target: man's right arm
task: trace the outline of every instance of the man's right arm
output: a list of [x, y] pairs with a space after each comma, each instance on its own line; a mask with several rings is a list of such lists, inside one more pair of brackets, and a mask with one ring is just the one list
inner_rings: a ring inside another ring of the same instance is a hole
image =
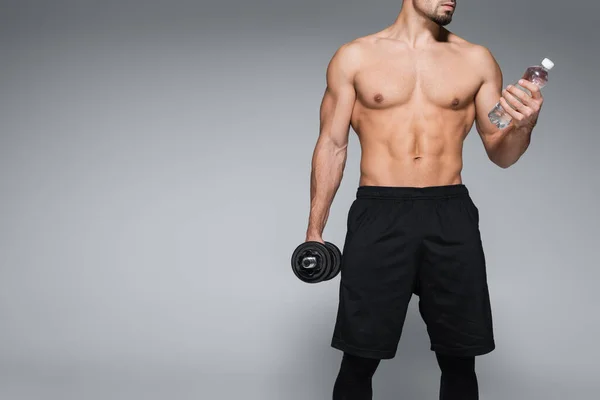
[[341, 182], [347, 157], [347, 149], [351, 117], [356, 97], [354, 85], [354, 77], [358, 62], [357, 44], [345, 44], [339, 48], [332, 58], [327, 69], [327, 85], [320, 108], [320, 133], [313, 153], [310, 190], [310, 209], [309, 222], [306, 237], [306, 241], [323, 241], [322, 234], [329, 215], [331, 205]]

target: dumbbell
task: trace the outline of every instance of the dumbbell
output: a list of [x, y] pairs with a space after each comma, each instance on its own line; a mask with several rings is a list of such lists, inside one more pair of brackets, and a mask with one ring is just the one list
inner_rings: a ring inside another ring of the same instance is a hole
[[292, 269], [295, 275], [301, 280], [307, 283], [316, 283], [330, 280], [337, 276], [340, 271], [342, 254], [338, 247], [329, 242], [322, 243], [314, 241], [309, 241], [299, 245], [294, 251], [291, 260]]

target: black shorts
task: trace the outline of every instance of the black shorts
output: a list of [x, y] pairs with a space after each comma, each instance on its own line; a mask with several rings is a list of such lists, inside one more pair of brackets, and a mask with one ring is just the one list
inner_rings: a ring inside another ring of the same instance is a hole
[[465, 186], [460, 184], [420, 188], [359, 186], [356, 199], [350, 207], [340, 275], [339, 303], [331, 347], [365, 358], [390, 359], [395, 357], [412, 293], [419, 295], [419, 311], [426, 325], [432, 350], [443, 354], [461, 356], [474, 356], [488, 353], [495, 349], [490, 301], [486, 273], [486, 265], [479, 228], [479, 213]]

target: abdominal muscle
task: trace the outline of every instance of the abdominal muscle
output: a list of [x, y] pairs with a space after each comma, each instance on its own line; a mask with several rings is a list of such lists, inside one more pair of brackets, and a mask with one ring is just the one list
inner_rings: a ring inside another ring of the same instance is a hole
[[461, 175], [463, 142], [469, 129], [467, 121], [469, 112], [465, 110], [450, 110], [433, 107], [429, 110], [422, 110], [418, 113], [402, 107], [395, 109], [359, 111], [353, 126], [358, 136], [362, 151], [360, 166], [360, 186], [387, 186], [420, 187], [450, 185], [462, 183]]

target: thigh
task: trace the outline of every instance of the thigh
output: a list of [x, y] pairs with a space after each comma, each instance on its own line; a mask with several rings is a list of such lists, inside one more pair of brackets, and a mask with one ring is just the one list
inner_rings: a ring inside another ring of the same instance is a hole
[[421, 287], [419, 308], [428, 330], [431, 340], [431, 349], [442, 354], [470, 356], [488, 353], [494, 349], [494, 342], [490, 299], [487, 281], [486, 261], [479, 228], [479, 212], [469, 197], [461, 197], [445, 201], [442, 205], [438, 205], [439, 211], [431, 230], [424, 240], [424, 252], [418, 279]]
[[340, 284], [338, 312], [334, 335], [336, 346], [354, 354], [367, 357], [390, 358], [394, 356], [401, 334], [416, 275], [416, 240], [408, 234], [410, 213], [393, 202], [361, 199], [353, 203], [349, 216], [348, 229], [343, 249]]
[[349, 213], [347, 231], [342, 253], [341, 280], [344, 284], [368, 294], [369, 298], [376, 299], [383, 288], [388, 288], [399, 294], [411, 290], [414, 281], [416, 270], [416, 252], [418, 245], [418, 238], [413, 234], [416, 221], [415, 216], [411, 213], [412, 207], [396, 202], [372, 199], [357, 199], [353, 204]]

